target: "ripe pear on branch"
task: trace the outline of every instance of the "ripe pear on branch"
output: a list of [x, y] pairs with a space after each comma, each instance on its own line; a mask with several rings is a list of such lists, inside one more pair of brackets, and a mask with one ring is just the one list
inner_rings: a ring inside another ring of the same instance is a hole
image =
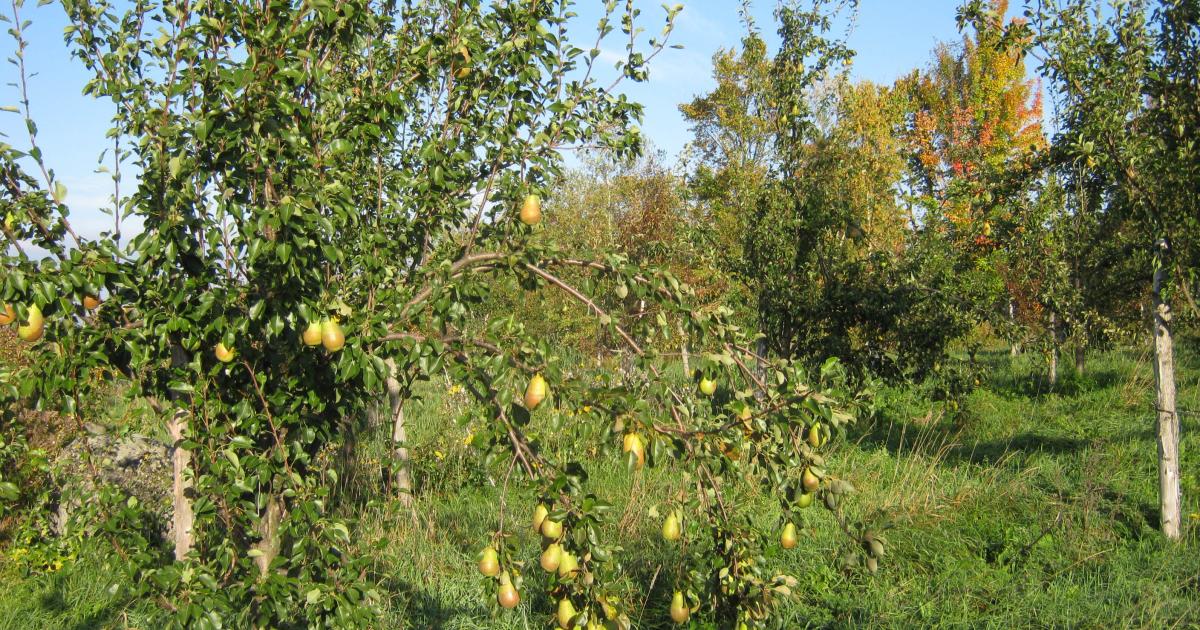
[[44, 318], [40, 309], [36, 304], [30, 304], [27, 308], [27, 316], [26, 323], [18, 327], [18, 334], [19, 338], [27, 342], [35, 342], [42, 338], [44, 331]]
[[524, 396], [524, 402], [527, 409], [531, 411], [535, 409], [546, 397], [548, 393], [547, 383], [541, 374], [535, 374], [530, 380], [527, 386]]

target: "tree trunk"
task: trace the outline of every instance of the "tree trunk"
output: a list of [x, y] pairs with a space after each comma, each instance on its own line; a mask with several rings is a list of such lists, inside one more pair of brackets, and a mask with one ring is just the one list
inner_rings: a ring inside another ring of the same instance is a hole
[[[173, 500], [172, 519], [175, 561], [183, 561], [192, 549], [193, 541], [194, 515], [189, 494], [192, 488], [192, 480], [184, 477], [190, 464], [191, 454], [182, 446], [187, 430], [188, 411], [178, 407], [180, 403], [188, 400], [185, 396], [177, 392], [172, 392], [170, 397], [175, 407], [167, 426], [172, 442], [172, 496]], [[171, 364], [173, 368], [180, 368], [188, 364], [188, 355], [178, 343], [173, 343], [171, 347]]]
[[[768, 350], [767, 342], [765, 338], [758, 338], [755, 348], [757, 356], [755, 361], [757, 374], [760, 380], [766, 381], [767, 366], [766, 361]], [[758, 388], [754, 388], [756, 400], [761, 402], [767, 395]]]
[[191, 480], [185, 478], [184, 474], [190, 463], [190, 453], [182, 446], [187, 424], [187, 411], [177, 409], [168, 423], [168, 429], [173, 445], [172, 452], [173, 474], [173, 515], [172, 520], [174, 544], [174, 554], [177, 562], [185, 559], [192, 547], [194, 518], [188, 493], [192, 486]]
[[1166, 277], [1166, 242], [1160, 242], [1157, 267], [1153, 279], [1154, 328], [1157, 425], [1159, 464], [1161, 525], [1164, 535], [1170, 540], [1179, 540], [1181, 533], [1181, 497], [1179, 463], [1180, 425], [1176, 411], [1173, 345], [1171, 330], [1172, 313], [1169, 304], [1163, 300], [1162, 292]]
[[[1083, 376], [1085, 365], [1086, 343], [1086, 328], [1077, 324], [1079, 330], [1074, 331], [1075, 342], [1074, 353], [1074, 365], [1077, 376]], [[1072, 280], [1077, 297], [1083, 294], [1082, 280], [1080, 276], [1077, 272]]]
[[[1010, 320], [1014, 325], [1015, 329], [1016, 319], [1015, 313], [1016, 311], [1016, 306], [1014, 301], [1010, 299], [1008, 306]], [[1019, 341], [1014, 340], [1010, 347], [1010, 357], [1016, 357], [1020, 352]]]
[[1049, 362], [1049, 369], [1048, 376], [1051, 389], [1056, 385], [1057, 379], [1059, 352], [1058, 331], [1056, 314], [1052, 311], [1050, 314], [1051, 340], [1051, 348]]
[[278, 556], [281, 545], [279, 528], [285, 512], [281, 501], [277, 496], [270, 497], [260, 520], [258, 530], [260, 541], [252, 547], [262, 553], [254, 559], [262, 575], [266, 575], [274, 558]]
[[392, 431], [394, 478], [395, 489], [402, 504], [407, 508], [411, 508], [413, 499], [409, 453], [406, 444], [406, 433], [402, 391], [401, 385], [396, 376], [396, 369], [394, 360], [389, 359], [387, 363], [390, 373], [386, 383], [389, 401], [389, 405], [392, 421]]
[[688, 339], [684, 328], [681, 321], [677, 326], [681, 341], [681, 352], [682, 364], [685, 377], [689, 379], [692, 377], [690, 366], [690, 357], [688, 345]]

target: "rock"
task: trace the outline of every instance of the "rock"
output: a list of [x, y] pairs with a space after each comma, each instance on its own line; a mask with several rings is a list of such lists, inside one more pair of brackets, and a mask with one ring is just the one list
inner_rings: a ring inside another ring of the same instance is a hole
[[72, 514], [80, 506], [80, 498], [86, 498], [95, 491], [98, 482], [115, 486], [127, 496], [135, 497], [148, 513], [159, 525], [159, 532], [165, 538], [170, 536], [172, 503], [171, 498], [172, 476], [171, 446], [151, 437], [135, 434], [116, 436], [89, 431], [87, 435], [78, 438], [62, 449], [55, 461], [55, 477], [60, 497], [55, 524], [56, 532], [60, 534], [64, 531]]

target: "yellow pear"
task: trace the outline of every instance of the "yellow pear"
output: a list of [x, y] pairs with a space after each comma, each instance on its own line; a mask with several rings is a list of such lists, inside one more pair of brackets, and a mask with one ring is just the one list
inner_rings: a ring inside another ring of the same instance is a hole
[[535, 374], [530, 380], [524, 395], [524, 401], [527, 408], [531, 411], [537, 407], [545, 398], [547, 394], [547, 385], [545, 379], [539, 374]]
[[699, 389], [704, 395], [711, 396], [715, 393], [717, 385], [715, 381], [707, 378], [701, 378], [699, 385]]
[[29, 342], [35, 342], [43, 336], [44, 330], [44, 319], [40, 309], [36, 304], [30, 304], [27, 309], [27, 323], [18, 327], [18, 336], [23, 340]]
[[543, 522], [541, 528], [541, 532], [544, 537], [549, 540], [557, 540], [562, 534], [562, 524], [547, 517]]
[[810, 446], [815, 448], [821, 446], [822, 442], [821, 440], [822, 436], [821, 428], [821, 424], [818, 422], [810, 426], [807, 436], [807, 441]]
[[91, 295], [85, 295], [82, 300], [82, 306], [87, 310], [93, 310], [98, 307], [102, 303], [98, 297]]
[[793, 522], [788, 522], [784, 527], [781, 534], [780, 541], [781, 546], [785, 549], [791, 549], [796, 546], [798, 541], [796, 528]]
[[310, 322], [302, 333], [302, 340], [305, 345], [311, 347], [322, 345], [323, 329], [321, 324], [317, 322]]
[[557, 619], [559, 627], [563, 630], [568, 630], [572, 627], [572, 623], [576, 615], [576, 611], [570, 599], [563, 598], [559, 601], [557, 613]]
[[521, 600], [518, 592], [511, 582], [502, 582], [497, 592], [497, 598], [500, 605], [506, 609], [511, 609], [517, 606]]
[[803, 492], [797, 497], [795, 502], [798, 507], [805, 508], [811, 506], [815, 498], [813, 493], [809, 492]]
[[556, 543], [552, 543], [546, 547], [540, 557], [540, 564], [545, 571], [552, 573], [556, 572], [559, 568], [562, 557], [562, 549], [560, 545]]
[[578, 561], [575, 555], [565, 549], [562, 550], [558, 569], [558, 575], [562, 578], [569, 578], [574, 576], [578, 571]]
[[525, 197], [519, 212], [519, 218], [522, 223], [532, 226], [537, 224], [542, 220], [541, 203], [540, 198], [536, 195], [530, 194]]
[[802, 475], [802, 485], [805, 492], [810, 493], [814, 492], [819, 488], [820, 480], [811, 470], [810, 468], [806, 468]]
[[535, 532], [540, 532], [544, 521], [545, 521], [548, 511], [547, 507], [543, 504], [538, 504], [534, 511], [533, 520], [533, 528]]
[[497, 551], [494, 547], [488, 546], [483, 551], [478, 567], [480, 572], [484, 575], [489, 577], [493, 577], [499, 574], [499, 567]]
[[686, 622], [690, 616], [690, 611], [684, 602], [684, 598], [681, 591], [676, 591], [673, 596], [670, 608], [670, 615], [672, 620], [677, 624], [682, 624]]
[[5, 303], [0, 305], [0, 325], [7, 325], [16, 320], [17, 315], [13, 306]]
[[644, 452], [644, 444], [641, 437], [636, 433], [628, 433], [624, 436], [623, 443], [623, 452], [628, 453], [633, 453], [636, 458], [636, 467], [640, 469], [644, 464], [645, 459]]
[[218, 360], [224, 363], [229, 363], [235, 356], [235, 351], [225, 346], [224, 342], [219, 342], [214, 349], [214, 354]]
[[677, 541], [681, 536], [681, 526], [680, 521], [676, 512], [672, 511], [663, 522], [662, 529], [662, 534], [663, 538], [669, 541]]
[[341, 327], [336, 318], [324, 321], [322, 327], [322, 343], [326, 350], [331, 353], [339, 351], [344, 345], [345, 341], [345, 337]]

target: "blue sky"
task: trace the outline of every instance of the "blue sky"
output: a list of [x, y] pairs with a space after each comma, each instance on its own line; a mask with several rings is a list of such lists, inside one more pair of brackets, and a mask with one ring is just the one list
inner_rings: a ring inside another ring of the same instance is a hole
[[[70, 59], [62, 35], [66, 19], [57, 3], [40, 8], [28, 3], [20, 17], [33, 21], [26, 32], [26, 64], [31, 73], [30, 98], [35, 120], [39, 123], [39, 142], [46, 159], [69, 190], [68, 199], [77, 231], [93, 235], [111, 225], [111, 219], [96, 210], [109, 203], [113, 185], [106, 174], [96, 174], [98, 156], [112, 145], [104, 136], [113, 105], [81, 95], [87, 76], [78, 62]], [[647, 107], [642, 132], [672, 160], [689, 138], [689, 131], [676, 107], [711, 89], [710, 62], [717, 49], [736, 47], [745, 31], [738, 14], [738, 0], [686, 0], [670, 42], [685, 46], [680, 50], [666, 49], [653, 63], [648, 84], [622, 84], [627, 94]], [[955, 23], [956, 0], [861, 0], [858, 14], [847, 43], [857, 52], [852, 71], [853, 78], [888, 83], [913, 69], [926, 66], [937, 42], [959, 39]], [[601, 0], [579, 0], [578, 46], [590, 46]], [[0, 111], [0, 131], [7, 135], [2, 140], [23, 150], [29, 146], [20, 116]], [[775, 43], [773, 19], [774, 0], [755, 0], [752, 11], [756, 23], [771, 44]], [[20, 92], [8, 84], [17, 81], [16, 68], [5, 64], [0, 89], [0, 105], [17, 105]], [[659, 0], [640, 1], [647, 33], [657, 33], [663, 22]], [[8, 58], [15, 48], [11, 38], [0, 36], [0, 47]], [[622, 46], [612, 37], [605, 50], [618, 53]], [[121, 187], [127, 193], [133, 186], [128, 180]]]

